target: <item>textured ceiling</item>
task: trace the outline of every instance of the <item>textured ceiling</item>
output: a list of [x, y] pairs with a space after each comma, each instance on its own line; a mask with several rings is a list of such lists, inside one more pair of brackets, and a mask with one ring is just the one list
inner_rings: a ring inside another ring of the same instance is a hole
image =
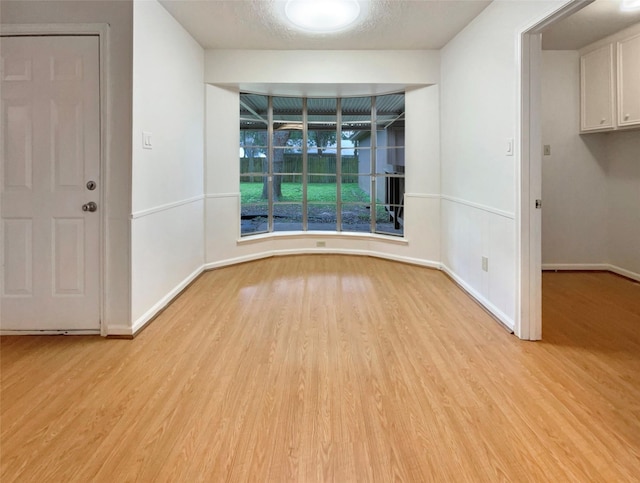
[[489, 4], [490, 0], [366, 0], [361, 2], [367, 13], [366, 18], [350, 30], [329, 35], [315, 35], [305, 34], [288, 25], [282, 18], [285, 0], [159, 0], [162, 4], [204, 48], [215, 49], [312, 50], [350, 50], [371, 49], [375, 50], [440, 49], [461, 30]]
[[587, 45], [636, 23], [640, 22], [640, 10], [629, 12], [624, 12], [619, 8], [623, 0], [597, 0], [574, 14], [554, 24], [543, 31], [542, 36], [543, 50], [577, 50]]

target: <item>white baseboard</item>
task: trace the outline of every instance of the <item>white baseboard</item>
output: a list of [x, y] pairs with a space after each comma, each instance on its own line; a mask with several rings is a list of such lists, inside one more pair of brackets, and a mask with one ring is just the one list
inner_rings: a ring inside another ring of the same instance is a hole
[[362, 250], [315, 248], [302, 248], [300, 249], [278, 250], [272, 250], [240, 257], [207, 263], [203, 266], [203, 270], [209, 270], [257, 260], [267, 258], [279, 256], [318, 254], [329, 254], [344, 255], [367, 256], [395, 261], [429, 268], [440, 269], [441, 267], [439, 262], [395, 255], [386, 253], [367, 250]]
[[77, 335], [100, 335], [100, 330], [0, 330], [0, 336], [11, 335], [70, 335], [68, 336]]
[[636, 273], [610, 264], [609, 269], [610, 271], [617, 274], [634, 280], [640, 282], [640, 273]]
[[116, 336], [133, 337], [134, 333], [131, 326], [119, 324], [120, 325], [112, 325], [108, 326], [105, 336], [107, 337], [112, 336]]
[[459, 285], [463, 288], [465, 292], [473, 298], [485, 308], [501, 322], [508, 329], [513, 332], [515, 329], [515, 323], [513, 319], [508, 316], [460, 277], [448, 267], [442, 263], [441, 269], [455, 281]]
[[562, 271], [608, 271], [628, 278], [640, 282], [640, 273], [636, 273], [610, 264], [542, 264], [542, 270], [545, 271], [555, 270]]
[[204, 271], [201, 265], [182, 281], [134, 322], [128, 333], [120, 333], [112, 332], [112, 328], [118, 331], [122, 330], [122, 327], [109, 327], [108, 335], [135, 335], [148, 322], [156, 316], [161, 311], [183, 290]]
[[610, 266], [610, 265], [601, 263], [579, 264], [575, 264], [558, 263], [554, 264], [542, 264], [541, 267], [543, 271], [548, 270], [571, 271], [608, 271]]

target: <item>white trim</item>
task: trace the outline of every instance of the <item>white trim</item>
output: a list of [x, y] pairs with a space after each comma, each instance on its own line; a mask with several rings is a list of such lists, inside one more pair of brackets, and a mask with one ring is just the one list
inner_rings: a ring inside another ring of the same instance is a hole
[[296, 231], [286, 232], [272, 232], [246, 236], [236, 240], [237, 245], [243, 245], [281, 239], [315, 239], [319, 238], [353, 240], [362, 240], [374, 242], [387, 242], [402, 245], [408, 245], [410, 241], [406, 238], [372, 233], [325, 231]]
[[548, 264], [546, 263], [541, 265], [541, 269], [547, 271], [555, 270], [566, 271], [610, 271], [610, 265], [603, 263], [579, 263], [575, 264], [559, 263], [553, 264], [555, 263]]
[[173, 202], [147, 209], [138, 211], [131, 214], [130, 217], [132, 220], [144, 217], [153, 214], [165, 211], [181, 206], [203, 200], [205, 196], [199, 195], [194, 197]]
[[491, 207], [459, 198], [454, 197], [447, 195], [441, 195], [441, 199], [444, 200], [468, 206], [501, 216], [510, 219], [515, 219], [515, 214], [513, 213]]
[[541, 338], [542, 330], [541, 303], [541, 231], [537, 227], [538, 216], [530, 217], [535, 207], [536, 194], [541, 193], [541, 179], [531, 180], [531, 172], [541, 169], [542, 160], [539, 153], [542, 142], [540, 130], [541, 123], [540, 106], [535, 103], [541, 101], [536, 89], [540, 84], [541, 75], [539, 58], [541, 53], [539, 35], [545, 28], [583, 8], [595, 0], [571, 0], [543, 17], [520, 29], [517, 38], [517, 60], [518, 74], [517, 96], [520, 101], [517, 105], [516, 131], [519, 135], [519, 143], [520, 163], [516, 163], [516, 292], [515, 333], [520, 339], [536, 340]]
[[45, 35], [77, 35], [81, 34], [90, 35], [102, 35], [110, 26], [105, 23], [90, 23], [66, 24], [61, 23], [57, 24], [0, 24], [1, 36], [22, 36]]
[[225, 198], [231, 198], [238, 197], [238, 199], [241, 195], [242, 194], [238, 192], [234, 192], [232, 193], [221, 193], [207, 194], [204, 196], [208, 199]]
[[455, 282], [463, 288], [465, 292], [479, 303], [501, 322], [506, 327], [513, 332], [514, 331], [515, 323], [513, 319], [508, 316], [460, 277], [452, 270], [444, 264], [441, 264], [441, 270], [451, 277]]
[[550, 264], [542, 264], [542, 270], [545, 271], [605, 271], [614, 273], [631, 279], [640, 282], [640, 273], [636, 273], [631, 271], [614, 265], [601, 263], [585, 264], [580, 264], [552, 263]]
[[203, 266], [201, 266], [195, 270], [161, 299], [148, 310], [132, 324], [131, 330], [131, 334], [115, 334], [110, 332], [110, 335], [135, 335], [141, 328], [161, 311], [169, 305], [175, 297], [203, 272]]
[[411, 197], [412, 198], [436, 199], [438, 199], [438, 200], [442, 198], [442, 195], [438, 194], [412, 193], [406, 193], [404, 194], [405, 198]]
[[257, 260], [279, 256], [321, 254], [367, 256], [420, 266], [428, 268], [440, 269], [442, 265], [438, 262], [394, 255], [382, 252], [378, 252], [366, 250], [334, 249], [320, 248], [322, 249], [308, 248], [302, 248], [300, 249], [276, 250], [270, 250], [262, 252], [205, 264], [203, 270], [209, 270], [238, 264]]
[[609, 271], [610, 271], [617, 274], [634, 280], [640, 282], [640, 273], [636, 273], [614, 265], [609, 265]]
[[[99, 225], [100, 229], [99, 240], [100, 266], [99, 283], [99, 307], [100, 325], [99, 334], [103, 336], [107, 335], [110, 316], [108, 306], [107, 244], [109, 237], [107, 210], [108, 176], [108, 167], [110, 163], [110, 144], [111, 140], [110, 117], [110, 102], [111, 96], [110, 73], [110, 26], [106, 23], [80, 23], [76, 24], [0, 24], [1, 36], [67, 35], [98, 35], [99, 43], [98, 59], [99, 67], [100, 144], [100, 171], [101, 181], [99, 204], [101, 208], [98, 214], [100, 218]], [[55, 334], [68, 332], [53, 331]], [[22, 334], [27, 332], [16, 331]], [[45, 333], [41, 331], [35, 333]]]
[[0, 330], [0, 336], [17, 335], [71, 335], [69, 336], [78, 335], [101, 335], [100, 330]]
[[119, 324], [109, 325], [107, 336], [124, 336], [133, 337], [134, 334], [131, 326]]

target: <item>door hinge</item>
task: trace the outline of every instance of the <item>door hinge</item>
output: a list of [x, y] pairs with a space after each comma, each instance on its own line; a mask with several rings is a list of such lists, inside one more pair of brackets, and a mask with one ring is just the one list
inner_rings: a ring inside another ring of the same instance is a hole
[[541, 209], [542, 207], [542, 200], [540, 199], [536, 199], [535, 202], [535, 208], [537, 209]]

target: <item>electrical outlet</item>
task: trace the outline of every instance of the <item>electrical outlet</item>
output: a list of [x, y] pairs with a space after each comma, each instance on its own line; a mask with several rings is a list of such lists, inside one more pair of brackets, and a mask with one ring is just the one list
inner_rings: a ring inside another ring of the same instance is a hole
[[324, 241], [317, 241], [316, 243], [316, 247], [326, 247], [326, 242]]
[[482, 270], [486, 272], [488, 272], [488, 257], [484, 257], [483, 255], [482, 260]]

